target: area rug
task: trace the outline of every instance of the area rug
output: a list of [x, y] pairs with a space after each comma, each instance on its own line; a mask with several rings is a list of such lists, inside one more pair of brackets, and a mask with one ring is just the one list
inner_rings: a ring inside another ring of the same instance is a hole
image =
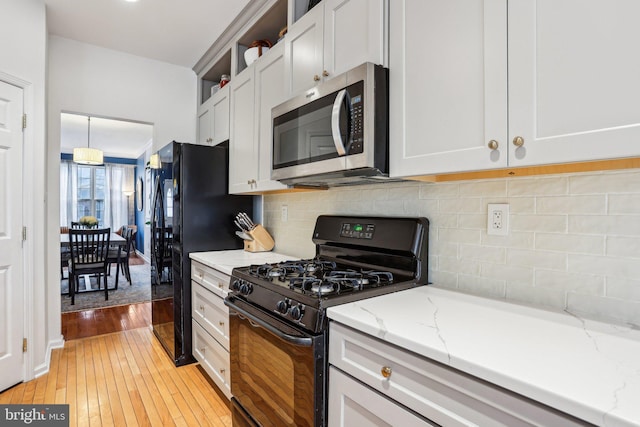
[[[131, 286], [122, 273], [120, 274], [118, 285], [118, 289], [109, 290], [109, 299], [105, 301], [104, 290], [92, 292], [84, 292], [76, 293], [75, 298], [75, 304], [71, 306], [71, 299], [68, 294], [69, 278], [61, 280], [61, 312], [71, 312], [104, 307], [111, 306], [131, 304], [150, 301], [151, 292], [150, 277], [150, 268], [149, 264], [145, 263], [141, 265], [130, 265], [131, 280]], [[113, 264], [111, 274], [108, 278], [108, 287], [113, 288], [115, 284], [115, 266]], [[89, 285], [91, 289], [98, 289], [96, 282], [96, 277], [91, 277]], [[80, 290], [86, 289], [85, 279], [80, 278]], [[67, 273], [65, 269], [65, 277], [67, 277]]]

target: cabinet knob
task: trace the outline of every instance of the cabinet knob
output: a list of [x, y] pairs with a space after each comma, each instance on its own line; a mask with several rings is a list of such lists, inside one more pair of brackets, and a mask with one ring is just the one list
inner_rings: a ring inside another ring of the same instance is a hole
[[213, 141], [212, 138], [207, 138], [206, 142], [212, 142]]
[[218, 283], [218, 287], [221, 289], [222, 289], [224, 285], [222, 283]]
[[498, 141], [494, 140], [490, 140], [488, 144], [488, 148], [490, 148], [492, 150], [497, 150], [499, 146], [499, 145]]
[[329, 76], [329, 72], [327, 70], [323, 70], [322, 74], [324, 77], [328, 77]]
[[223, 368], [222, 368], [219, 370], [221, 374], [224, 374], [226, 370]]
[[320, 76], [318, 75], [314, 75], [314, 76], [313, 80], [317, 82], [320, 80]]
[[204, 306], [202, 305], [200, 305], [200, 311], [204, 311]]
[[206, 351], [206, 348], [204, 347], [202, 348], [200, 348], [200, 352], [203, 353], [207, 352]]
[[222, 326], [224, 326], [224, 321], [219, 321], [219, 325]]
[[519, 147], [523, 146], [525, 141], [524, 140], [521, 136], [516, 136], [513, 140], [513, 144], [518, 147]]
[[382, 376], [386, 379], [390, 378], [392, 371], [391, 367], [387, 366], [383, 366], [385, 367], [382, 367], [381, 372]]

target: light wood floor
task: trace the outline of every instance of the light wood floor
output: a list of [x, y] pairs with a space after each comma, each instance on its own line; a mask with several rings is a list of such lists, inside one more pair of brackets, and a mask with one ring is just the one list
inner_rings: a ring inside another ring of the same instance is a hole
[[64, 348], [52, 351], [50, 372], [35, 380], [20, 384], [0, 394], [0, 404], [26, 404], [66, 403], [70, 404], [70, 426], [76, 426], [195, 426], [231, 427], [231, 418], [228, 401], [220, 396], [196, 364], [176, 368], [148, 327], [125, 331], [68, 341]]

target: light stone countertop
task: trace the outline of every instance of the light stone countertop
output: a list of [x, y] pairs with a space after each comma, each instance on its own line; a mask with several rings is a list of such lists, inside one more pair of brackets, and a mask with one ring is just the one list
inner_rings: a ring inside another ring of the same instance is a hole
[[194, 252], [190, 253], [190, 258], [207, 266], [213, 268], [226, 274], [231, 275], [233, 268], [255, 264], [274, 263], [286, 260], [300, 259], [295, 257], [285, 255], [273, 252], [248, 252], [240, 249], [238, 250], [215, 251], [203, 252]]
[[373, 336], [505, 388], [599, 426], [640, 426], [640, 330], [583, 319], [570, 313], [550, 311], [461, 293], [429, 286], [423, 286], [408, 290], [329, 308], [328, 313], [329, 318]]

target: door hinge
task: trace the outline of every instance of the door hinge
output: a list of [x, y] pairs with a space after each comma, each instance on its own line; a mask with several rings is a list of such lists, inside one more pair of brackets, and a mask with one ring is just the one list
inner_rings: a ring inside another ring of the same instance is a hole
[[27, 115], [25, 114], [23, 114], [22, 121], [22, 129], [26, 129], [27, 125]]
[[22, 241], [26, 241], [27, 239], [27, 227], [23, 226], [22, 231]]
[[22, 347], [23, 353], [26, 352], [27, 352], [27, 338], [23, 338], [23, 349]]

